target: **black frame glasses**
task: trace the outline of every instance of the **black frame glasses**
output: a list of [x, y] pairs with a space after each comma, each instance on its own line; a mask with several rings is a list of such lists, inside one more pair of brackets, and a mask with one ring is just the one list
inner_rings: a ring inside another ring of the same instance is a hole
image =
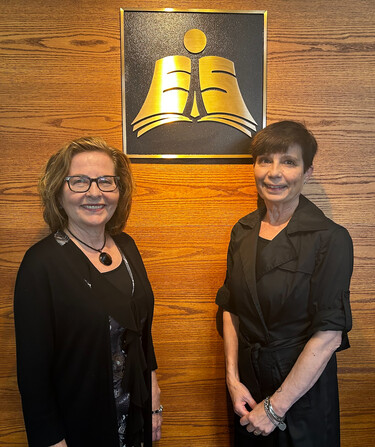
[[[63, 179], [66, 181], [70, 190], [76, 193], [84, 193], [90, 190], [93, 181], [95, 182], [100, 191], [105, 192], [111, 192], [115, 191], [118, 187], [118, 182], [120, 178], [119, 176], [106, 175], [95, 178], [91, 178], [87, 176], [83, 175], [77, 175], [73, 176], [68, 176]], [[87, 181], [87, 185], [85, 182], [81, 183], [82, 188], [83, 186], [87, 189], [76, 189], [76, 185], [71, 185], [71, 179], [79, 179]], [[108, 183], [108, 179], [111, 179], [110, 183]], [[114, 181], [112, 185], [112, 180]], [[108, 190], [107, 185], [109, 188]]]

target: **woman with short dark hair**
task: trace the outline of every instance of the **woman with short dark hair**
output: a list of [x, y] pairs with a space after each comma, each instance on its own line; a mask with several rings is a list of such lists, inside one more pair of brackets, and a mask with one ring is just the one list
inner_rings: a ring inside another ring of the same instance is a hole
[[326, 217], [316, 206], [301, 194], [304, 185], [313, 174], [312, 162], [317, 149], [316, 139], [300, 122], [282, 121], [270, 125], [256, 134], [251, 143], [256, 187], [260, 197], [258, 209], [238, 221], [232, 231], [228, 252], [226, 281], [218, 292], [216, 301], [223, 313], [223, 328], [227, 386], [231, 397], [235, 414], [235, 446], [302, 447], [338, 447], [340, 443], [339, 411], [336, 358], [335, 352], [349, 347], [347, 333], [351, 328], [351, 314], [349, 300], [349, 287], [353, 264], [352, 242], [347, 230]]

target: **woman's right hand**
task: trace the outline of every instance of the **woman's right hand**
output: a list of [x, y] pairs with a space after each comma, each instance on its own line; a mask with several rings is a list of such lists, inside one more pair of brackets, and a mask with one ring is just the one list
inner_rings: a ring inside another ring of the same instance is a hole
[[245, 405], [247, 404], [252, 410], [257, 404], [248, 389], [239, 381], [238, 360], [238, 342], [239, 320], [238, 316], [229, 312], [224, 310], [223, 313], [223, 324], [224, 346], [226, 369], [226, 381], [233, 405], [234, 411], [238, 416], [242, 417], [250, 413]]
[[242, 417], [248, 414], [249, 410], [246, 408], [246, 404], [248, 404], [252, 410], [257, 404], [248, 389], [239, 381], [235, 379], [231, 380], [227, 380], [227, 385], [231, 398], [233, 405], [234, 412], [239, 416]]

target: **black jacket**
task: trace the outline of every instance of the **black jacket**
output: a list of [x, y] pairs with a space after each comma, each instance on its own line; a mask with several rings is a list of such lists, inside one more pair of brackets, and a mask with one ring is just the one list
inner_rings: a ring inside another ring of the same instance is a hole
[[[153, 312], [153, 295], [140, 254], [132, 238], [123, 233], [113, 238], [127, 258], [135, 277], [136, 292], [133, 298], [124, 295], [111, 284], [91, 263], [72, 241], [60, 245], [52, 234], [28, 250], [21, 264], [16, 281], [14, 306], [16, 334], [18, 383], [21, 395], [26, 429], [30, 447], [41, 447], [54, 444], [65, 438], [69, 447], [118, 447], [117, 419], [113, 392], [111, 351], [109, 333], [109, 314], [126, 329], [131, 346], [126, 363], [128, 369], [127, 380], [133, 398], [141, 402], [142, 408], [136, 417], [133, 425], [138, 430], [141, 417], [145, 432], [145, 446], [151, 446], [151, 370], [157, 368], [151, 336], [151, 327]], [[146, 323], [141, 327], [140, 314], [147, 315]]]
[[[352, 242], [347, 230], [331, 221], [307, 198], [300, 196], [300, 202], [289, 223], [261, 252], [260, 258], [256, 263], [257, 245], [260, 223], [266, 209], [259, 209], [241, 219], [233, 228], [228, 253], [227, 275], [224, 285], [218, 292], [216, 302], [221, 308], [239, 316], [240, 327], [239, 342], [239, 371], [241, 379], [258, 402], [277, 390], [290, 371], [309, 338], [318, 331], [330, 330], [343, 331], [341, 350], [349, 347], [347, 334], [352, 325], [349, 301], [349, 287], [353, 264], [353, 251]], [[274, 431], [273, 437], [279, 437], [277, 446], [330, 447], [339, 446], [339, 418], [336, 367], [336, 359], [334, 355], [317, 383], [287, 412], [287, 432]]]

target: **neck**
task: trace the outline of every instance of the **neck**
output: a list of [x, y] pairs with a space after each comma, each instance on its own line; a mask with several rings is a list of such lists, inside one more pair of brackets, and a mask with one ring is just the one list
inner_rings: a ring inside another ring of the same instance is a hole
[[297, 207], [299, 202], [299, 197], [295, 201], [288, 203], [284, 204], [270, 203], [265, 200], [266, 208], [267, 210], [263, 220], [271, 225], [275, 226], [279, 226], [288, 223], [293, 214]]
[[68, 222], [67, 229], [69, 235], [69, 231], [75, 236], [82, 240], [84, 242], [96, 248], [97, 248], [103, 244], [105, 236], [105, 227], [100, 226], [102, 227], [83, 228]]

